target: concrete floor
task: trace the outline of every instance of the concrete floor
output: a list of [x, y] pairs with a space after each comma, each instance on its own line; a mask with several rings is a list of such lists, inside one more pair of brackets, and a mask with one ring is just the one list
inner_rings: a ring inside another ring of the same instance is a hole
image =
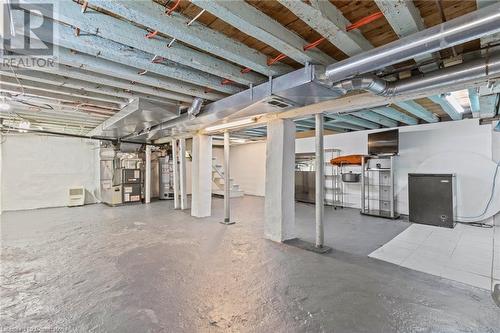
[[[111, 208], [102, 205], [5, 213], [2, 215], [1, 328], [31, 330], [49, 328], [64, 332], [500, 332], [500, 309], [496, 307], [487, 291], [418, 272], [356, 254], [338, 250], [324, 256], [263, 239], [263, 199], [254, 197], [233, 199], [234, 218], [238, 223], [228, 227], [217, 223], [222, 218], [222, 200], [214, 200], [214, 218], [193, 219], [188, 212], [172, 211], [172, 202]], [[369, 246], [362, 244], [356, 251], [356, 238], [365, 241], [370, 238], [364, 235], [348, 236], [345, 245], [340, 244], [341, 230], [348, 230], [348, 227], [335, 229], [336, 221], [327, 218], [327, 233], [338, 231], [331, 239], [339, 241], [338, 246], [349, 246], [356, 252], [366, 253], [380, 238]], [[298, 205], [299, 230], [308, 230], [304, 223], [313, 223], [312, 206]], [[372, 221], [362, 219], [360, 221], [369, 224]], [[356, 231], [363, 234], [364, 227]]]

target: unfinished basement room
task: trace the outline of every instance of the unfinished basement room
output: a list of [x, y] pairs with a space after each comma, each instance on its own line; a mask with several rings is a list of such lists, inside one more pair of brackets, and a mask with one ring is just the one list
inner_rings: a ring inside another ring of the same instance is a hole
[[500, 333], [500, 0], [4, 0], [0, 7], [2, 44], [0, 67], [0, 332], [165, 332], [488, 333]]

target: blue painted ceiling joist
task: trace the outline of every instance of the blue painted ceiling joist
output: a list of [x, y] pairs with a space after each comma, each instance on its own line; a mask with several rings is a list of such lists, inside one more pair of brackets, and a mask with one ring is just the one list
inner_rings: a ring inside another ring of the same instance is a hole
[[370, 109], [372, 111], [379, 114], [402, 123], [409, 125], [414, 125], [418, 124], [418, 120], [415, 118], [405, 114], [391, 107], [379, 107]]
[[419, 118], [423, 119], [425, 121], [430, 123], [434, 123], [439, 121], [439, 118], [434, 114], [425, 109], [424, 107], [414, 101], [409, 100], [411, 101], [397, 102], [394, 104], [403, 109]]
[[462, 113], [458, 112], [453, 106], [446, 98], [444, 95], [436, 95], [432, 96], [427, 97], [435, 103], [441, 106], [442, 109], [454, 120], [461, 120], [462, 118]]

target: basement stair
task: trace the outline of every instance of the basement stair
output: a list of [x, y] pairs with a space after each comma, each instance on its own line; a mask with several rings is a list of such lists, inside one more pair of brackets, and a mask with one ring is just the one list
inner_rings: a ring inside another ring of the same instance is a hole
[[[213, 182], [212, 185], [212, 194], [216, 196], [224, 196], [224, 169], [222, 165], [217, 163], [217, 159], [213, 157], [212, 168], [212, 178]], [[241, 197], [245, 194], [240, 188], [238, 184], [234, 183], [234, 179], [230, 177], [230, 198]]]

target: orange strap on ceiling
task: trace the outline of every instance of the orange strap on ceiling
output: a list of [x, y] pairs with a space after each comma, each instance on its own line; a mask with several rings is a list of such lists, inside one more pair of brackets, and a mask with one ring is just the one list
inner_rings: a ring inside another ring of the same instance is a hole
[[179, 5], [180, 4], [180, 0], [176, 0], [175, 4], [171, 7], [170, 7], [166, 13], [166, 14], [170, 16], [175, 11]]
[[148, 35], [147, 33], [145, 37], [149, 39], [153, 38], [154, 37], [158, 34], [158, 31], [156, 30], [152, 32], [149, 32]]
[[346, 31], [350, 31], [356, 29], [357, 29], [378, 19], [384, 16], [384, 14], [380, 11], [365, 17], [358, 21], [346, 27]]
[[233, 81], [228, 79], [225, 79], [221, 81], [221, 85], [225, 85], [233, 83]]
[[309, 50], [310, 49], [315, 48], [317, 46], [327, 38], [323, 37], [319, 39], [314, 42], [311, 43], [304, 46], [303, 49], [305, 51]]
[[244, 74], [249, 73], [251, 70], [251, 68], [247, 67], [243, 69], [240, 71], [243, 75]]
[[[316, 47], [317, 46], [327, 38], [323, 37], [315, 41], [304, 46], [303, 49], [305, 51], [309, 50]], [[267, 62], [268, 66], [270, 66], [277, 62], [286, 58], [288, 57], [282, 53], [280, 54], [274, 58], [268, 60]]]
[[270, 66], [277, 62], [286, 58], [287, 58], [287, 56], [281, 53], [282, 54], [280, 54], [274, 58], [270, 59], [268, 59], [267, 64], [269, 66]]

